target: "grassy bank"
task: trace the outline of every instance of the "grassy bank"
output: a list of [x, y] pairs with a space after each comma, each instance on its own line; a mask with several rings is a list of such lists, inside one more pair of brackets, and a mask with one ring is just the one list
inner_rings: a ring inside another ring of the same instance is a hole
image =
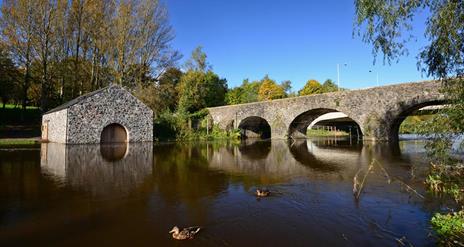
[[11, 138], [7, 138], [3, 139], [0, 139], [0, 147], [24, 147], [37, 146], [39, 143], [40, 145], [40, 140], [37, 138], [17, 138], [9, 139]]
[[349, 136], [349, 133], [342, 131], [332, 131], [317, 129], [308, 129], [307, 132], [307, 136], [310, 137], [325, 137], [342, 136]]

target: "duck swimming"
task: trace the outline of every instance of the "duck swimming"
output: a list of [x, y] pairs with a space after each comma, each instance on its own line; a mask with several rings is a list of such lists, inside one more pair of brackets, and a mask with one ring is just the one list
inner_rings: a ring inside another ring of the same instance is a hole
[[172, 233], [172, 237], [175, 239], [180, 240], [193, 239], [195, 235], [199, 232], [201, 228], [199, 227], [191, 227], [185, 228], [181, 230], [176, 226], [174, 226], [172, 230], [168, 233]]
[[267, 189], [257, 189], [256, 192], [256, 196], [261, 197], [266, 197], [270, 195], [270, 191]]

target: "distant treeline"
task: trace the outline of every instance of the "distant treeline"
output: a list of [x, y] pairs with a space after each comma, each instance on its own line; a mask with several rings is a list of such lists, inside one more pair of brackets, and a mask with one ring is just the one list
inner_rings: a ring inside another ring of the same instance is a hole
[[291, 81], [277, 82], [266, 75], [260, 80], [254, 81], [244, 80], [240, 86], [228, 90], [227, 80], [214, 73], [201, 47], [196, 48], [187, 62], [179, 67], [178, 62], [182, 55], [170, 46], [174, 36], [172, 28], [168, 21], [166, 8], [157, 1], [149, 0], [110, 1], [106, 0], [89, 1], [85, 0], [57, 1], [41, 0], [4, 0], [1, 4], [0, 26], [2, 27], [0, 47], [0, 100], [4, 105], [9, 103], [23, 106], [37, 106], [44, 111], [87, 93], [106, 86], [111, 83], [123, 85], [153, 109], [156, 117], [165, 111], [192, 114], [206, 107], [253, 102], [336, 91], [338, 86], [329, 79], [322, 84], [315, 80], [309, 80], [303, 88], [297, 92], [291, 92]]

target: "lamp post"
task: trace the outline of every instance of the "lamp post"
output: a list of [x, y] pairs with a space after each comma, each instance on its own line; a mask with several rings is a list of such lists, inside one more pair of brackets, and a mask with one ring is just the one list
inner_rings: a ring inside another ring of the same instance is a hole
[[[377, 71], [376, 72], [376, 82], [378, 88], [379, 86], [379, 75]], [[372, 73], [374, 71], [370, 70], [369, 69], [369, 73]]]
[[[340, 88], [340, 64], [337, 63], [337, 81], [338, 87], [337, 89], [339, 92]], [[347, 63], [342, 64], [346, 67], [347, 65]]]

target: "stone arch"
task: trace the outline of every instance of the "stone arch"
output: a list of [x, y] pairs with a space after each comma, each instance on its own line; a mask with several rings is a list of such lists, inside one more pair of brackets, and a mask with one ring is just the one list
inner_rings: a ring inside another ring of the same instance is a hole
[[[293, 120], [290, 124], [288, 130], [288, 137], [294, 139], [302, 138], [306, 138], [306, 134], [308, 126], [316, 119], [321, 116], [325, 114], [335, 112], [339, 112], [343, 113], [343, 112], [335, 109], [325, 108], [314, 108], [316, 109], [311, 109], [304, 112], [300, 114], [296, 117]], [[363, 135], [362, 130], [359, 123], [354, 119], [347, 114], [345, 114], [351, 123], [357, 127], [359, 135], [361, 136]]]
[[129, 138], [128, 133], [125, 127], [117, 123], [113, 123], [104, 127], [101, 133], [100, 139], [100, 143], [125, 143], [129, 141]]
[[257, 138], [266, 139], [271, 138], [271, 128], [267, 120], [261, 117], [257, 116], [251, 116], [243, 119], [238, 126], [240, 130], [242, 139], [253, 138]]
[[389, 126], [388, 140], [391, 141], [395, 142], [399, 140], [399, 129], [403, 121], [409, 116], [416, 111], [422, 108], [429, 106], [445, 105], [448, 102], [445, 100], [429, 100], [431, 101], [426, 101], [417, 103], [405, 104], [401, 104], [401, 108], [396, 115], [395, 115], [391, 118], [392, 120], [389, 125], [388, 128]]

